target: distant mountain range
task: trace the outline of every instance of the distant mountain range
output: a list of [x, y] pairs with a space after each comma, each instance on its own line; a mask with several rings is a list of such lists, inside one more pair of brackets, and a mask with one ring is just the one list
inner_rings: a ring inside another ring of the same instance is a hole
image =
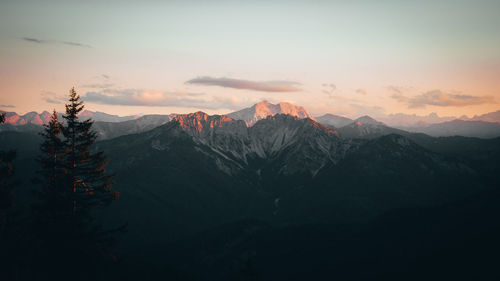
[[[427, 116], [421, 116], [402, 114], [388, 115], [379, 121], [368, 116], [364, 116], [354, 120], [343, 116], [328, 114], [315, 118], [302, 107], [285, 102], [273, 104], [266, 101], [262, 101], [250, 107], [224, 115], [229, 119], [243, 121], [246, 126], [251, 127], [259, 121], [278, 114], [284, 114], [299, 119], [307, 119], [315, 121], [335, 131], [343, 138], [372, 138], [390, 134], [397, 134], [404, 135], [410, 132], [427, 134], [431, 136], [464, 136], [484, 138], [491, 138], [500, 136], [500, 111], [494, 112], [471, 118], [463, 116], [463, 120], [450, 117], [440, 117], [435, 114], [431, 114]], [[127, 116], [122, 117], [99, 112], [86, 111], [79, 115], [84, 119], [91, 118], [95, 121], [94, 128], [97, 132], [101, 140], [113, 138], [124, 135], [145, 132], [173, 120], [177, 114], [163, 115]], [[20, 116], [14, 112], [6, 112], [6, 124], [0, 125], [0, 130], [27, 131], [39, 131], [38, 125], [46, 124], [51, 115], [45, 111], [39, 114], [34, 111]]]
[[96, 121], [93, 126], [93, 128], [98, 134], [99, 139], [109, 139], [124, 135], [133, 134], [144, 132], [153, 129], [170, 121], [173, 115], [145, 115], [134, 119], [120, 122], [104, 121]]
[[5, 124], [20, 125], [31, 124], [40, 125], [47, 124], [50, 118], [50, 113], [46, 111], [43, 112], [39, 114], [36, 112], [30, 112], [23, 115], [18, 115], [18, 114], [14, 112], [10, 112], [0, 111], [0, 113], [5, 113]]
[[[500, 123], [500, 110], [498, 111], [497, 111], [481, 115], [480, 116], [476, 115], [472, 118], [468, 119], [468, 118], [463, 119], [465, 120], [478, 121], [482, 121], [491, 122]], [[462, 119], [464, 118], [459, 118]]]
[[465, 136], [469, 137], [492, 138], [500, 136], [500, 124], [495, 122], [477, 121], [468, 121], [456, 119], [455, 120], [439, 123], [422, 126], [404, 127], [399, 127], [400, 129], [411, 132], [417, 132], [426, 134], [432, 136], [436, 137], [447, 136]]
[[390, 114], [386, 116], [380, 118], [380, 120], [387, 124], [391, 126], [398, 127], [419, 127], [434, 124], [447, 122], [455, 120], [474, 121], [483, 121], [487, 122], [500, 123], [500, 110], [498, 111], [489, 113], [481, 115], [475, 115], [474, 117], [470, 118], [464, 115], [459, 117], [452, 116], [448, 116], [440, 117], [436, 113], [432, 113], [426, 116], [420, 116], [413, 114], [403, 114], [405, 113]]
[[[5, 113], [6, 117], [5, 123], [15, 125], [20, 125], [31, 124], [40, 125], [47, 124], [50, 119], [51, 113], [44, 111], [42, 113], [32, 112], [27, 113], [23, 115], [20, 115], [14, 112], [8, 112], [0, 110], [0, 113]], [[81, 112], [80, 117], [85, 120], [91, 118], [95, 121], [110, 122], [121, 122], [135, 119], [140, 116], [124, 116], [122, 117], [101, 112], [94, 112], [85, 110]], [[61, 115], [59, 112], [59, 116], [62, 121]]]

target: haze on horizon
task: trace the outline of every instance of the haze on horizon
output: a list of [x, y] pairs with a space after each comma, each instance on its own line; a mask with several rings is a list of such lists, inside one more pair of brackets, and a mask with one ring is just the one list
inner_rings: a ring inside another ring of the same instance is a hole
[[315, 116], [325, 113], [331, 113], [354, 117], [367, 114], [373, 116], [399, 112], [422, 115], [435, 112], [441, 116], [454, 116], [482, 114], [500, 110], [500, 1], [394, 1], [209, 1], [48, 1], [0, 1], [0, 109], [21, 113], [55, 109], [62, 112], [68, 89], [74, 86], [85, 102], [87, 109], [121, 115], [157, 113], [184, 113], [202, 110], [208, 113], [226, 113], [246, 107], [262, 100], [273, 102], [287, 101], [303, 106]]

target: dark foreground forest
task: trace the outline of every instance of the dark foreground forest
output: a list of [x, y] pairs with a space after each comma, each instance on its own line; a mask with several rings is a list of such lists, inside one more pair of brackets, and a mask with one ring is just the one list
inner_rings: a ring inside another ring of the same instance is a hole
[[37, 131], [0, 131], [0, 234], [1, 280], [499, 280], [500, 224], [500, 138], [434, 137], [401, 131], [368, 137], [347, 137], [310, 119], [299, 119], [286, 115], [271, 116], [248, 128], [243, 122], [219, 115], [210, 116], [200, 112], [175, 117], [170, 122], [147, 131], [98, 141], [91, 120], [82, 120], [77, 116], [84, 106], [73, 90], [61, 120], [55, 111], [50, 123]]

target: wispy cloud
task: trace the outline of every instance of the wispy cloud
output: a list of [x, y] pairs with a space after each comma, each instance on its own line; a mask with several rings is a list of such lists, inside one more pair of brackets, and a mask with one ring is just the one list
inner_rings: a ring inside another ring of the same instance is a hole
[[267, 81], [261, 82], [246, 80], [227, 78], [200, 77], [199, 77], [198, 78], [192, 79], [186, 82], [188, 84], [194, 84], [212, 86], [217, 86], [229, 88], [239, 89], [243, 89], [256, 91], [269, 92], [289, 92], [302, 91], [297, 86], [301, 84], [296, 82], [290, 81]]
[[47, 42], [46, 41], [34, 38], [26, 37], [22, 37], [21, 39], [25, 41], [36, 43], [42, 44]]
[[448, 107], [450, 106], [455, 107], [460, 107], [473, 105], [486, 104], [496, 103], [493, 96], [476, 96], [468, 95], [460, 93], [447, 93], [440, 90], [431, 90], [433, 91], [428, 91], [415, 96], [409, 97], [405, 95], [402, 91], [396, 91], [390, 96], [394, 99], [402, 103], [407, 103], [409, 108], [421, 108], [425, 107], [429, 105], [433, 106]]
[[390, 96], [390, 97], [398, 101], [399, 102], [404, 103], [408, 103], [410, 99], [406, 96], [400, 93], [396, 92], [394, 93]]
[[47, 91], [43, 91], [42, 90], [41, 95], [42, 100], [48, 103], [55, 104], [61, 104], [65, 102], [66, 101], [66, 97], [61, 95], [59, 95], [53, 92]]
[[402, 94], [413, 88], [402, 87], [400, 86], [389, 85], [391, 86], [387, 86], [387, 89], [394, 94]]
[[329, 98], [333, 98], [333, 96], [335, 92], [337, 89], [336, 85], [332, 83], [328, 84], [324, 83], [326, 84], [322, 84], [323, 90], [322, 88], [322, 93], [326, 94]]
[[236, 109], [248, 102], [244, 99], [233, 97], [228, 98], [215, 96], [209, 97], [202, 93], [173, 92], [153, 90], [137, 89], [103, 89], [105, 90], [88, 92], [81, 98], [86, 102], [112, 105], [129, 106], [142, 106], [165, 107], [181, 107], [205, 109]]
[[21, 37], [20, 39], [27, 42], [39, 44], [58, 44], [70, 46], [74, 47], [91, 48], [93, 47], [90, 45], [76, 42], [68, 41], [50, 40], [46, 40], [37, 38], [29, 37]]
[[85, 44], [75, 42], [67, 41], [55, 41], [65, 45], [78, 47], [91, 48], [92, 48], [92, 46]]
[[112, 87], [115, 84], [111, 83], [97, 83], [93, 84], [88, 84], [80, 86], [83, 88], [98, 89], [104, 89]]
[[0, 107], [7, 108], [15, 108], [15, 106], [13, 105], [8, 104], [10, 105], [8, 105], [0, 104]]

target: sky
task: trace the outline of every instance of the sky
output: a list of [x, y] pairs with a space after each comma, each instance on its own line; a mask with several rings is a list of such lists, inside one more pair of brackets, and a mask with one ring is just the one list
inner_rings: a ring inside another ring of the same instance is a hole
[[22, 113], [55, 109], [62, 112], [69, 89], [73, 86], [85, 102], [87, 109], [119, 115], [185, 113], [201, 110], [211, 114], [223, 114], [249, 106], [262, 100], [273, 102], [285, 101], [304, 106], [314, 116], [330, 113], [353, 117], [369, 114], [374, 117], [394, 113], [425, 115], [435, 112], [441, 116], [475, 115], [500, 110], [500, 1], [485, 0], [465, 1], [458, 0], [408, 1], [401, 0], [263, 1], [112, 1], [52, 1], [0, 0], [0, 109]]

